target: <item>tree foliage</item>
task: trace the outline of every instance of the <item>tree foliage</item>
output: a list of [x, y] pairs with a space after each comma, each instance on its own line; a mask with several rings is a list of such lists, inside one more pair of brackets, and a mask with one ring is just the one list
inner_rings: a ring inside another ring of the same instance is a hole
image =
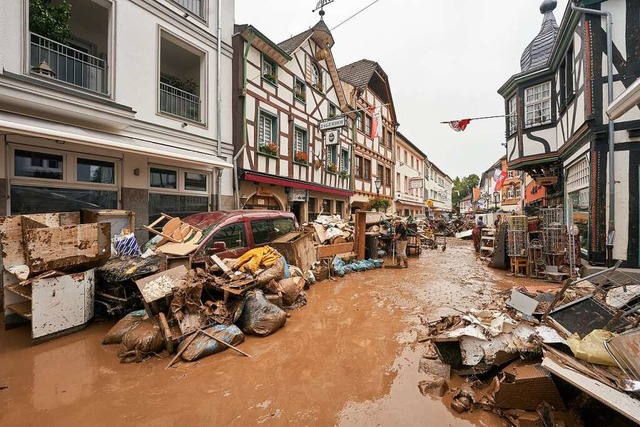
[[65, 44], [70, 40], [72, 35], [68, 23], [70, 16], [71, 5], [65, 1], [58, 5], [52, 5], [50, 0], [30, 0], [29, 5], [29, 23], [30, 31], [58, 42]]
[[480, 179], [477, 174], [472, 174], [462, 178], [456, 177], [453, 182], [453, 189], [452, 200], [453, 206], [458, 206], [459, 202], [470, 194], [471, 194], [473, 188], [478, 187]]

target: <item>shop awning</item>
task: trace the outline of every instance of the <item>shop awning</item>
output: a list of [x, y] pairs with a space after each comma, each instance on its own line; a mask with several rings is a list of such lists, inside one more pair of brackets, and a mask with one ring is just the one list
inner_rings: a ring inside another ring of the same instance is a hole
[[345, 197], [349, 197], [353, 195], [353, 192], [346, 190], [342, 190], [311, 183], [298, 181], [290, 179], [277, 177], [255, 173], [256, 172], [245, 172], [244, 177], [245, 180], [267, 184], [279, 185], [287, 187], [302, 189], [337, 195]]
[[219, 158], [211, 153], [176, 147], [171, 145], [82, 128], [9, 113], [0, 112], [0, 132], [51, 139], [132, 153], [142, 154], [166, 159], [177, 160], [200, 165], [206, 165], [223, 168], [233, 168], [232, 164]]
[[396, 203], [400, 205], [405, 205], [413, 207], [418, 207], [423, 208], [425, 207], [424, 203], [418, 202], [409, 201], [400, 199], [396, 199]]

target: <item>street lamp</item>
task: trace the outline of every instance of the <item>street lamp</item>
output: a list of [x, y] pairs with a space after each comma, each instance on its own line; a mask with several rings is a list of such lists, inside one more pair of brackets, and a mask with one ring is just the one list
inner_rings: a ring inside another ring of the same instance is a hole
[[498, 198], [500, 194], [500, 193], [496, 191], [493, 193], [494, 203], [494, 208], [498, 209], [497, 208]]
[[380, 177], [377, 177], [374, 182], [377, 192], [378, 197], [380, 194], [381, 187], [382, 185], [382, 181]]

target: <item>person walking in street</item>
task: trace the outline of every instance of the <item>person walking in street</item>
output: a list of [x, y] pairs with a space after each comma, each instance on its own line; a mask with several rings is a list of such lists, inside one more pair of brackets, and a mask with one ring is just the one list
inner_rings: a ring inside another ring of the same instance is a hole
[[394, 239], [396, 247], [396, 251], [398, 258], [398, 266], [402, 266], [404, 268], [408, 268], [407, 247], [407, 236], [408, 232], [405, 224], [401, 221], [397, 221], [395, 225], [395, 232]]

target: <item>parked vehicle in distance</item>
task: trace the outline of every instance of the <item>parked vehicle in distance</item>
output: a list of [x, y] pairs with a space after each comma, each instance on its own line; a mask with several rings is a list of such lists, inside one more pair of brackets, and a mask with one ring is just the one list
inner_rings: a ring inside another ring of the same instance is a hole
[[[202, 230], [203, 234], [197, 249], [189, 256], [191, 265], [204, 263], [207, 257], [215, 254], [220, 258], [237, 258], [251, 249], [269, 244], [272, 241], [296, 229], [298, 225], [295, 215], [289, 211], [223, 211], [205, 212], [191, 215], [182, 219], [186, 223]], [[160, 240], [158, 236], [150, 241], [154, 243]]]

